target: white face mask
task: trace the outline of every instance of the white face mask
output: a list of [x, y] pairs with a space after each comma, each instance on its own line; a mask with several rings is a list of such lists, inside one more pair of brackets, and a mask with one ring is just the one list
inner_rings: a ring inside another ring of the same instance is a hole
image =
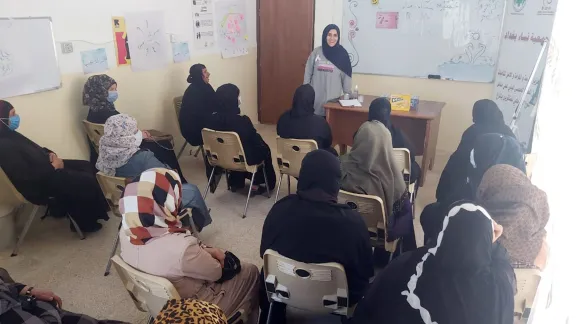
[[136, 141], [136, 142], [137, 147], [138, 145], [139, 147], [143, 140], [143, 135], [141, 131], [139, 129], [134, 135], [134, 137]]
[[242, 100], [240, 95], [238, 98], [238, 106], [240, 107], [242, 103]]

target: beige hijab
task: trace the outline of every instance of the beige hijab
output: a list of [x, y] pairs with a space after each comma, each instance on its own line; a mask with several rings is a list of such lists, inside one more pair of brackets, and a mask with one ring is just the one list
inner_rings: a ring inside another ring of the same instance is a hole
[[542, 247], [546, 233], [545, 228], [549, 218], [549, 208], [546, 193], [533, 185], [526, 175], [521, 171], [513, 166], [500, 164], [491, 167], [484, 175], [477, 191], [477, 201], [486, 209], [496, 222], [502, 225], [504, 230], [498, 241], [508, 250], [511, 260], [517, 267], [534, 265], [536, 258]]
[[393, 149], [391, 135], [390, 131], [379, 121], [368, 121], [362, 124], [354, 138], [353, 146], [350, 153], [341, 157], [342, 178], [341, 185], [342, 189], [352, 192], [357, 193], [377, 196], [382, 198], [386, 205], [387, 215], [392, 215], [393, 203], [400, 199], [405, 191], [406, 187], [400, 166], [396, 165], [393, 153]]

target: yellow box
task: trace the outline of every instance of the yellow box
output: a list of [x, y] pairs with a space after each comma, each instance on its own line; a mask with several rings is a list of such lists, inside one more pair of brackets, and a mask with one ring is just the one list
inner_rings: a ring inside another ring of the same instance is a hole
[[399, 111], [410, 111], [411, 103], [411, 95], [403, 94], [392, 94], [389, 99], [390, 101], [392, 110]]

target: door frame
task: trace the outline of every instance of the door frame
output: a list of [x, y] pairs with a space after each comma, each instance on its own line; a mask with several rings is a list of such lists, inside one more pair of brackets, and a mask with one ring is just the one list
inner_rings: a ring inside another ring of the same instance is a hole
[[[258, 122], [262, 124], [261, 117], [261, 109], [262, 109], [260, 100], [261, 98], [261, 67], [260, 63], [261, 51], [260, 42], [261, 44], [260, 35], [260, 10], [262, 1], [288, 1], [286, 0], [257, 0], [257, 8], [256, 6], [257, 14], [257, 61], [257, 110]], [[310, 45], [312, 50], [314, 49], [314, 45], [315, 19], [316, 0], [308, 0], [313, 2], [312, 15], [312, 33], [310, 39]]]

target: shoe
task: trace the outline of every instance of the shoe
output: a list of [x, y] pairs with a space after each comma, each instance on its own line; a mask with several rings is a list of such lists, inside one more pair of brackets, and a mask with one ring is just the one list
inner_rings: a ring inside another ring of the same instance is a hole
[[211, 183], [210, 184], [210, 191], [213, 195], [214, 194], [217, 188], [222, 176], [222, 173], [220, 173], [214, 175]]

